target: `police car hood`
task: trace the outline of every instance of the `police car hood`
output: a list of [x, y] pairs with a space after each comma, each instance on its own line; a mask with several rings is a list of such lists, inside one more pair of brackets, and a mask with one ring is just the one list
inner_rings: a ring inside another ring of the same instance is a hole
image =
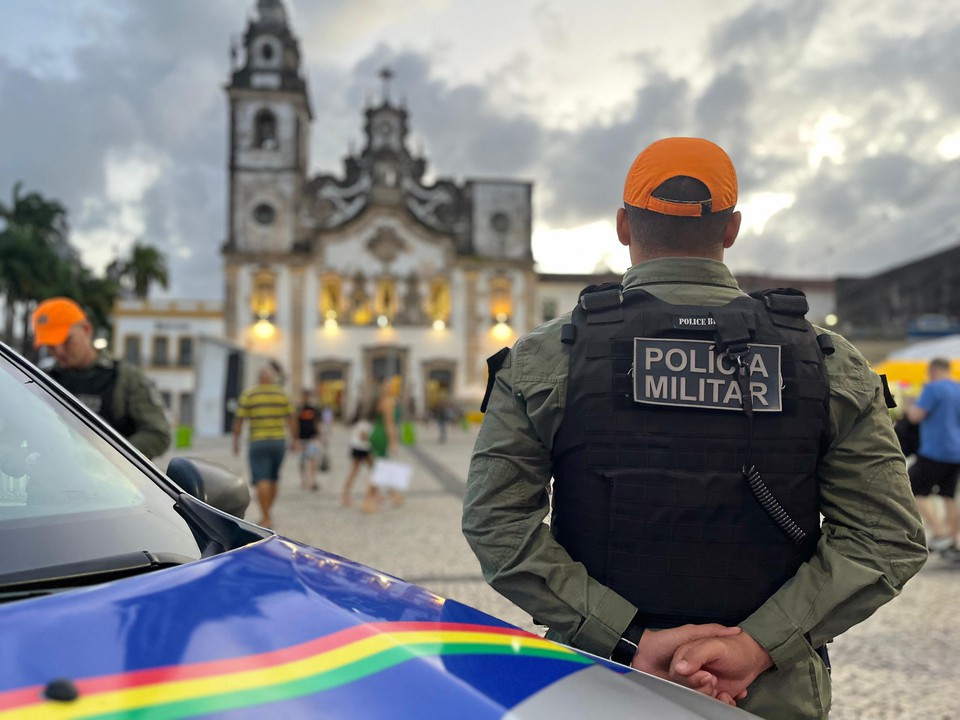
[[[745, 718], [747, 714], [685, 689], [541, 639], [459, 603], [358, 564], [277, 536], [216, 557], [86, 589], [7, 604], [0, 618], [0, 718], [216, 717], [243, 718], [543, 718], [600, 716], [646, 718]], [[58, 686], [77, 689], [75, 700], [47, 700], [43, 695]]]

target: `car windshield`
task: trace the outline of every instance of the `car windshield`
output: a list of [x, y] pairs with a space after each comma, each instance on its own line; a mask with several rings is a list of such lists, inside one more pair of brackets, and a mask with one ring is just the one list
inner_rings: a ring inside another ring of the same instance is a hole
[[185, 520], [174, 510], [174, 499], [117, 449], [113, 441], [85, 422], [75, 411], [61, 402], [6, 356], [0, 356], [0, 546], [0, 586], [9, 578], [50, 567], [68, 573], [70, 566], [128, 553], [166, 553], [188, 558], [200, 558], [199, 546]]

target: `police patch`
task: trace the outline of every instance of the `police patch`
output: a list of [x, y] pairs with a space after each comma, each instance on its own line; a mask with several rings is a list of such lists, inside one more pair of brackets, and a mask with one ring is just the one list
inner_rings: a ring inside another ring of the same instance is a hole
[[702, 330], [707, 329], [711, 330], [716, 327], [716, 320], [710, 315], [684, 315], [674, 314], [672, 317], [672, 324], [675, 329], [689, 329]]
[[[737, 378], [738, 369], [735, 359], [714, 350], [714, 342], [695, 340], [635, 338], [633, 368], [634, 401], [647, 404], [705, 408], [741, 411], [742, 407], [742, 393]], [[754, 410], [760, 412], [781, 412], [782, 408], [781, 348], [776, 345], [751, 344], [744, 359], [749, 369], [748, 383]]]

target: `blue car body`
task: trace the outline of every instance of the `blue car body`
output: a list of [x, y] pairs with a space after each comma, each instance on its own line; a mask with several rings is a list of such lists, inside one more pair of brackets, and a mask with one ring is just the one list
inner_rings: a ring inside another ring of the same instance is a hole
[[[272, 534], [219, 511], [184, 493], [113, 432], [11, 351], [0, 344], [0, 421], [6, 434], [0, 454], [0, 586], [0, 719], [58, 720], [63, 718], [164, 720], [178, 718], [525, 718], [533, 720], [588, 716], [628, 716], [638, 718], [744, 718], [746, 714], [688, 690], [537, 637], [476, 610], [370, 568]], [[48, 474], [71, 475], [64, 490]], [[156, 546], [137, 551], [138, 541]], [[82, 468], [73, 455], [89, 460]], [[67, 442], [82, 446], [74, 454]]]

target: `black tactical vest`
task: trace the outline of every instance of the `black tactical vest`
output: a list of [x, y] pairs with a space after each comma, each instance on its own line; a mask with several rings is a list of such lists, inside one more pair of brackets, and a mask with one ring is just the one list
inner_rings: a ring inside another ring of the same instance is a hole
[[113, 361], [108, 367], [98, 363], [89, 368], [64, 370], [55, 367], [50, 370], [50, 375], [89, 409], [98, 415], [125, 437], [130, 437], [134, 432], [135, 428], [132, 420], [125, 414], [118, 418], [113, 413], [113, 400], [118, 378], [118, 361]]
[[[584, 294], [561, 338], [570, 351], [566, 405], [552, 453], [554, 484], [552, 532], [574, 560], [584, 563], [590, 575], [636, 605], [649, 628], [713, 621], [735, 626], [759, 607], [813, 554], [819, 535], [817, 467], [828, 428], [828, 385], [821, 346], [813, 328], [805, 321], [806, 299], [796, 291], [774, 291], [762, 297], [740, 297], [723, 306], [682, 306], [668, 304], [641, 290], [622, 293], [616, 289]], [[748, 454], [771, 494], [806, 536], [801, 540], [788, 537], [750, 490], [743, 470]], [[717, 349], [738, 336], [749, 341], [749, 351], [740, 355], [748, 372], [741, 379], [735, 361]], [[751, 420], [742, 407], [743, 388], [747, 388], [753, 412]]]

